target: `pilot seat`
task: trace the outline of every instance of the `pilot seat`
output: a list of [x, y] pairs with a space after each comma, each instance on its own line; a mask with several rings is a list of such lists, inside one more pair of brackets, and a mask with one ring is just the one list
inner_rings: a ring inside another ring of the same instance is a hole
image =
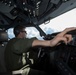
[[8, 35], [6, 31], [2, 30], [0, 30], [0, 75], [11, 75], [11, 73], [9, 71], [8, 73], [5, 66], [4, 57], [4, 53], [6, 45], [8, 41]]

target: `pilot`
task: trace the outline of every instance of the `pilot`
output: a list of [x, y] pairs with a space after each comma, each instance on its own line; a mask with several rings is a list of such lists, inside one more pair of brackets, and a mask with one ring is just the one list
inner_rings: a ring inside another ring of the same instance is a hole
[[16, 70], [22, 70], [19, 72], [23, 74], [21, 75], [47, 75], [47, 73], [43, 72], [44, 71], [34, 69], [30, 67], [30, 64], [33, 64], [34, 62], [35, 61], [29, 58], [29, 54], [30, 50], [29, 50], [31, 47], [40, 46], [53, 47], [58, 45], [61, 44], [61, 40], [62, 41], [66, 44], [70, 42], [72, 39], [72, 35], [68, 34], [65, 34], [68, 32], [76, 29], [75, 27], [67, 28], [60, 33], [55, 36], [52, 40], [39, 40], [35, 38], [30, 38], [32, 39], [26, 38], [27, 31], [26, 33], [25, 29], [26, 27], [22, 25], [17, 25], [14, 29], [13, 31], [15, 35], [15, 38], [10, 39], [8, 43], [7, 44], [5, 51], [5, 59], [6, 67], [8, 71], [12, 71], [14, 75]]

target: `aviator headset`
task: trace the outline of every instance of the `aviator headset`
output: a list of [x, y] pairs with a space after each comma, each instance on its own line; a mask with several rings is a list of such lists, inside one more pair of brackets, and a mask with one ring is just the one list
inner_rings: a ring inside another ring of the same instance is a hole
[[14, 29], [14, 34], [17, 35], [21, 32], [20, 31], [16, 26]]
[[25, 32], [26, 34], [26, 31], [22, 31], [20, 30], [16, 27], [14, 29], [14, 34], [17, 35], [21, 32]]

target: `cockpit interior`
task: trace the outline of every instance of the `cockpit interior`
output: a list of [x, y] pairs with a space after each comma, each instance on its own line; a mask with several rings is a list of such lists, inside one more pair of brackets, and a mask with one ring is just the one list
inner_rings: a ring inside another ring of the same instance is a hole
[[[6, 45], [10, 38], [8, 38], [8, 34], [7, 33], [8, 29], [15, 27], [17, 25], [23, 25], [27, 27], [35, 27], [39, 32], [40, 36], [44, 36], [43, 39], [45, 40], [49, 40], [55, 37], [59, 32], [51, 34], [45, 34], [45, 33], [39, 26], [44, 23], [46, 23], [46, 22], [51, 20], [51, 19], [55, 18], [60, 15], [73, 9], [76, 8], [76, 0], [0, 0], [0, 75], [9, 75], [13, 74], [11, 72], [7, 72], [6, 68], [5, 67], [4, 56], [4, 52]], [[76, 75], [76, 30], [72, 31], [66, 34], [72, 34], [73, 38], [73, 40], [69, 43], [66, 45], [63, 43], [62, 44], [52, 48], [48, 47], [38, 47], [33, 49], [36, 54], [36, 61], [35, 59], [36, 63], [33, 65], [39, 69], [48, 70], [46, 71], [51, 71], [51, 74], [53, 75], [57, 74], [55, 75]], [[37, 51], [35, 50], [36, 48], [37, 50]], [[18, 75], [20, 74], [15, 74]], [[40, 68], [41, 67], [43, 68]]]

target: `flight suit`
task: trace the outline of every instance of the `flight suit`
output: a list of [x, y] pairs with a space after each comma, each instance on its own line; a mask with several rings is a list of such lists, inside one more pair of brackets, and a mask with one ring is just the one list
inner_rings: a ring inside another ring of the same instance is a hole
[[32, 42], [37, 38], [30, 38], [32, 39], [26, 38], [14, 38], [10, 40], [9, 41], [6, 47], [5, 52], [5, 59], [6, 67], [8, 71], [12, 71], [19, 70], [19, 69], [23, 70], [22, 73], [22, 75], [28, 75], [29, 72], [29, 75], [32, 75], [30, 74], [35, 75], [33, 74], [38, 75], [36, 74], [40, 75], [44, 75], [44, 72], [32, 69], [30, 69], [30, 65], [34, 63], [33, 59], [30, 59], [29, 56], [29, 51], [32, 46]]

